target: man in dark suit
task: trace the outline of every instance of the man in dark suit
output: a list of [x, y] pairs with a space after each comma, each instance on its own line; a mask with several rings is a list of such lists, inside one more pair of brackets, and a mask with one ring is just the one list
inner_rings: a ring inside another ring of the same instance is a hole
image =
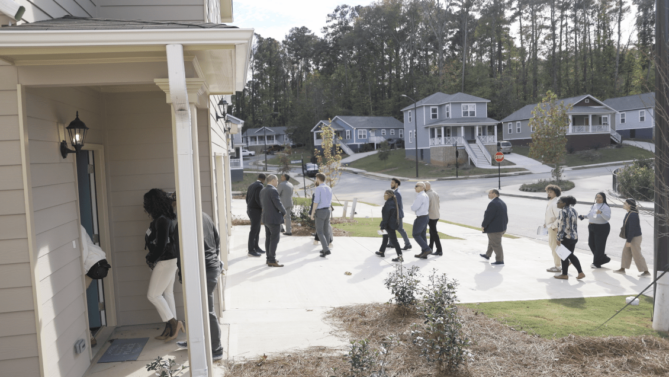
[[504, 265], [504, 260], [502, 244], [502, 238], [507, 228], [508, 219], [507, 212], [507, 206], [499, 197], [499, 191], [495, 189], [488, 190], [488, 198], [491, 200], [485, 212], [484, 219], [482, 224], [483, 232], [488, 235], [488, 249], [486, 254], [479, 254], [488, 261], [494, 252], [495, 253], [496, 261], [490, 264], [497, 265]]
[[278, 178], [274, 175], [267, 176], [267, 183], [266, 187], [262, 189], [260, 196], [263, 210], [262, 213], [262, 218], [265, 228], [266, 240], [265, 240], [267, 263], [268, 267], [283, 267], [276, 259], [276, 251], [280, 238], [280, 229], [283, 222], [286, 210], [281, 202], [279, 193], [276, 187], [278, 184]]
[[[400, 180], [396, 178], [392, 178], [391, 183], [391, 188], [394, 192], [397, 199], [398, 207], [399, 207], [400, 221], [399, 226], [397, 230], [403, 238], [405, 245], [402, 250], [410, 250], [412, 247], [410, 241], [406, 232], [404, 229], [402, 220], [404, 216], [402, 195], [399, 190], [399, 187], [401, 184]], [[389, 244], [389, 248], [394, 246]]]
[[258, 180], [248, 187], [246, 197], [247, 209], [247, 213], [250, 219], [251, 225], [251, 229], [249, 233], [248, 244], [248, 257], [260, 257], [262, 253], [266, 253], [259, 246], [259, 235], [261, 227], [262, 206], [260, 198], [260, 193], [264, 186], [266, 176], [262, 173], [258, 175]]

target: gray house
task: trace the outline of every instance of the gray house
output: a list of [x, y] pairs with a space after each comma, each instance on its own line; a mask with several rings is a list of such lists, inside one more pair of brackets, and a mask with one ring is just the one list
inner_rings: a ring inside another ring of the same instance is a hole
[[603, 102], [618, 112], [615, 116], [616, 131], [624, 138], [651, 139], [654, 137], [654, 124], [655, 96], [654, 92], [609, 99]]
[[[288, 146], [292, 144], [292, 142], [287, 132], [287, 127], [282, 126], [280, 127], [264, 127], [247, 129], [243, 134], [242, 139], [242, 143], [250, 150], [258, 152], [262, 151], [265, 147], [266, 144], [268, 148], [269, 146], [278, 145]], [[265, 136], [267, 139], [265, 142]]]
[[[401, 122], [392, 117], [370, 116], [337, 116], [331, 121], [331, 125], [335, 131], [336, 141], [341, 147], [344, 152], [350, 155], [359, 152], [364, 144], [374, 144], [374, 148], [379, 144], [385, 141], [393, 139], [404, 139], [404, 128]], [[314, 147], [319, 148], [322, 144], [322, 126], [330, 123], [330, 121], [322, 120], [311, 130], [314, 138]]]
[[[572, 109], [568, 112], [570, 123], [567, 130], [568, 148], [572, 148], [576, 151], [590, 149], [597, 146], [601, 147], [608, 146], [611, 142], [620, 143], [623, 138], [616, 132], [615, 121], [616, 110], [591, 95], [582, 95], [561, 100], [566, 105], [573, 105]], [[538, 104], [533, 104], [525, 106], [503, 119], [503, 139], [510, 142], [514, 145], [529, 145], [535, 130], [530, 128], [529, 121], [532, 117], [532, 112]]]
[[421, 100], [402, 109], [406, 138], [406, 158], [415, 159], [417, 147], [419, 155], [417, 159], [436, 165], [447, 165], [456, 163], [456, 150], [460, 151], [458, 159], [461, 163], [470, 160], [477, 166], [490, 165], [492, 160], [491, 153], [496, 153], [497, 133], [497, 125], [499, 121], [489, 118], [487, 112], [487, 104], [489, 100], [462, 93], [448, 94], [437, 92]]
[[241, 150], [244, 146], [242, 134], [243, 130], [244, 121], [230, 114], [227, 114], [226, 125], [230, 127], [232, 136], [231, 145], [232, 149], [231, 154], [230, 163], [231, 181], [236, 182], [243, 180], [244, 162], [241, 154]]

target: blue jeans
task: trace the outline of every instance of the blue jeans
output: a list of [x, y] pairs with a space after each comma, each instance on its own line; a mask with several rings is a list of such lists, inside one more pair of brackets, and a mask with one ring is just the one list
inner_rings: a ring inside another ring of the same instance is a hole
[[413, 230], [412, 234], [414, 239], [420, 246], [422, 252], [429, 251], [429, 246], [427, 242], [426, 234], [427, 228], [429, 221], [429, 217], [426, 215], [422, 216], [418, 216], [414, 222], [413, 226]]

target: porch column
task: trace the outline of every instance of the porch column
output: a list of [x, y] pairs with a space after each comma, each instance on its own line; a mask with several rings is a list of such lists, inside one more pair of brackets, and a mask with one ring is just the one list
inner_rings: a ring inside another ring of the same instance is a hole
[[592, 114], [589, 114], [589, 131], [591, 134], [592, 130]]
[[497, 125], [494, 125], [494, 129], [495, 143], [496, 144], [498, 140], [498, 134], [497, 127], [498, 129]]
[[193, 377], [208, 376], [213, 369], [207, 302], [206, 277], [204, 261], [204, 250], [202, 230], [202, 217], [197, 130], [197, 111], [195, 107], [200, 95], [208, 93], [205, 81], [201, 79], [186, 79], [182, 45], [166, 45], [169, 79], [155, 79], [156, 84], [167, 93], [167, 100], [172, 106], [172, 130], [175, 166], [181, 262], [187, 329], [190, 370]]
[[461, 135], [463, 139], [463, 144], [465, 141], [465, 127], [463, 126], [461, 126]]
[[445, 141], [445, 127], [442, 126], [441, 129], [442, 137], [441, 139], [442, 143], [440, 144], [444, 145]]

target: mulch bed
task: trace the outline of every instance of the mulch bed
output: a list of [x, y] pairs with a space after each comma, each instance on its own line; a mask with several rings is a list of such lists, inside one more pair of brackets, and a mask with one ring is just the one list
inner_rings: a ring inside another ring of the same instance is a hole
[[[545, 339], [512, 328], [469, 308], [459, 308], [464, 330], [471, 340], [470, 350], [473, 356], [466, 367], [461, 369], [455, 376], [581, 376], [585, 377], [608, 376], [660, 376], [669, 374], [669, 341], [649, 336], [633, 337], [586, 337], [572, 336], [556, 339]], [[440, 376], [433, 365], [427, 364], [409, 338], [409, 326], [420, 321], [416, 313], [409, 313], [403, 316], [391, 304], [371, 304], [335, 308], [328, 312], [327, 318], [337, 329], [337, 334], [352, 340], [367, 339], [373, 348], [379, 349], [383, 338], [393, 334], [400, 339], [400, 344], [391, 350], [386, 362], [388, 376], [407, 377]], [[345, 358], [346, 350], [320, 347], [238, 362], [230, 361], [225, 363], [228, 376], [239, 377], [292, 376], [345, 376], [351, 369]]]

